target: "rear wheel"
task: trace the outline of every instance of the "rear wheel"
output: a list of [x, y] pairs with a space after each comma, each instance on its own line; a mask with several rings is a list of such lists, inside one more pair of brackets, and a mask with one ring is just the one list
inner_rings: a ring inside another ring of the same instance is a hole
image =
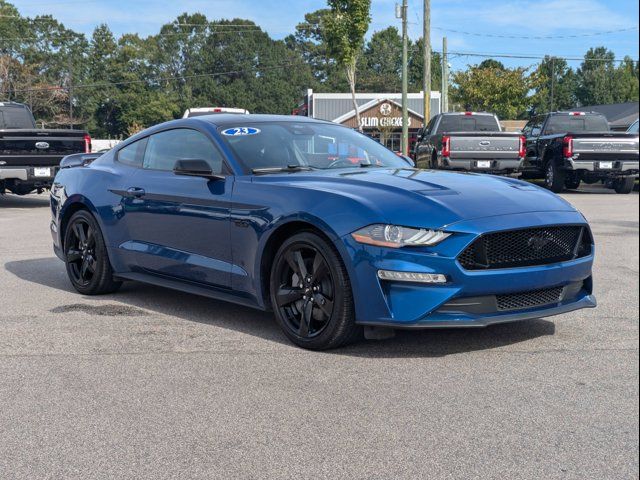
[[555, 193], [560, 193], [564, 190], [565, 186], [565, 182], [566, 172], [560, 169], [555, 162], [552, 160], [547, 163], [545, 171], [545, 187]]
[[322, 350], [339, 347], [353, 340], [361, 329], [355, 323], [355, 317], [352, 291], [346, 270], [336, 251], [326, 240], [311, 232], [304, 232], [289, 238], [278, 250], [272, 267], [270, 283], [271, 301], [277, 321], [289, 339], [300, 347], [316, 350]]
[[635, 177], [623, 177], [614, 181], [613, 187], [617, 194], [629, 194], [633, 191], [635, 184]]
[[113, 277], [113, 271], [109, 261], [106, 248], [101, 231], [94, 217], [88, 211], [80, 210], [72, 216], [65, 231], [64, 250], [67, 273], [72, 284], [79, 293], [86, 295], [98, 295], [112, 293], [119, 289], [121, 282], [115, 281]]
[[581, 181], [581, 179], [575, 176], [570, 176], [572, 177], [567, 177], [565, 180], [565, 186], [567, 189], [576, 190], [580, 187]]

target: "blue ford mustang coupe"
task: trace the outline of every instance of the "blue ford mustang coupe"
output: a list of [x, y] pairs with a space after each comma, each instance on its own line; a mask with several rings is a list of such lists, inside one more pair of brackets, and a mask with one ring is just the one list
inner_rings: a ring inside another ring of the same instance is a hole
[[85, 295], [114, 293], [124, 280], [139, 281], [264, 309], [272, 309], [284, 333], [299, 346], [312, 349], [335, 348], [353, 339], [363, 326], [394, 328], [469, 327], [554, 315], [596, 305], [592, 290], [593, 237], [585, 218], [563, 199], [536, 186], [509, 178], [417, 169], [375, 141], [344, 126], [298, 117], [218, 115], [171, 121], [139, 133], [97, 159], [67, 158], [55, 179], [51, 197], [52, 219], [51, 228], [56, 254], [64, 261], [74, 289]]

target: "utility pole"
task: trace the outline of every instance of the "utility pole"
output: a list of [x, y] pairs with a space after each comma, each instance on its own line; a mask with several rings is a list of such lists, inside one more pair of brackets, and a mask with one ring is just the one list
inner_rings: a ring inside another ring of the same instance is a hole
[[448, 59], [447, 46], [447, 37], [443, 37], [442, 54], [442, 86], [441, 90], [442, 108], [442, 113], [448, 113], [448, 93], [449, 71]]
[[69, 64], [68, 79], [69, 85], [68, 83], [69, 106], [69, 129], [73, 129], [73, 92], [72, 88], [73, 80], [73, 67], [71, 54], [69, 54], [69, 58], [68, 62]]
[[550, 98], [550, 112], [554, 112], [554, 94], [555, 72], [555, 57], [551, 57], [551, 77]]
[[407, 0], [402, 0], [402, 155], [409, 155], [409, 107], [407, 97], [407, 92], [409, 89], [409, 74], [407, 65], [409, 62], [409, 42], [407, 28], [407, 12], [409, 8], [407, 4]]
[[431, 81], [431, 62], [430, 23], [430, 0], [424, 0], [424, 31], [423, 35], [424, 43], [424, 70], [423, 81], [424, 103], [424, 126], [426, 126], [430, 120]]

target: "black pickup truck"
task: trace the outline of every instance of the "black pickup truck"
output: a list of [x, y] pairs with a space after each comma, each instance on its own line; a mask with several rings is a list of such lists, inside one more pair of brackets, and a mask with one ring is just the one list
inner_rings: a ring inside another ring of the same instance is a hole
[[524, 160], [524, 138], [518, 133], [503, 132], [497, 117], [491, 113], [458, 112], [437, 114], [425, 128], [419, 131], [413, 153], [413, 158], [419, 168], [445, 169], [471, 171], [480, 173], [513, 174], [518, 172]]
[[50, 188], [54, 177], [59, 167], [60, 160], [67, 155], [91, 151], [91, 139], [87, 132], [81, 130], [61, 129], [37, 129], [32, 113], [26, 105], [12, 102], [0, 102], [0, 194], [7, 191], [19, 195], [25, 195], [35, 191], [39, 193]]
[[593, 112], [556, 112], [533, 117], [526, 125], [523, 130], [526, 140], [526, 159], [522, 177], [530, 179], [544, 179], [546, 187], [557, 194], [566, 188], [577, 189], [582, 181], [589, 184], [601, 182], [618, 193], [626, 194], [632, 191], [639, 172], [639, 148], [638, 133], [622, 133], [610, 131], [609, 124], [603, 115]]

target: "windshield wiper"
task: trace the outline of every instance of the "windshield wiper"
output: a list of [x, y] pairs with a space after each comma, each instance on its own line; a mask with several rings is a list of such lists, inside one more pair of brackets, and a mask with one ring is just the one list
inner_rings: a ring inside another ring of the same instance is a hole
[[252, 173], [257, 174], [282, 173], [283, 172], [291, 172], [310, 171], [315, 169], [309, 166], [299, 165], [289, 165], [285, 167], [278, 167], [260, 168], [252, 169]]

